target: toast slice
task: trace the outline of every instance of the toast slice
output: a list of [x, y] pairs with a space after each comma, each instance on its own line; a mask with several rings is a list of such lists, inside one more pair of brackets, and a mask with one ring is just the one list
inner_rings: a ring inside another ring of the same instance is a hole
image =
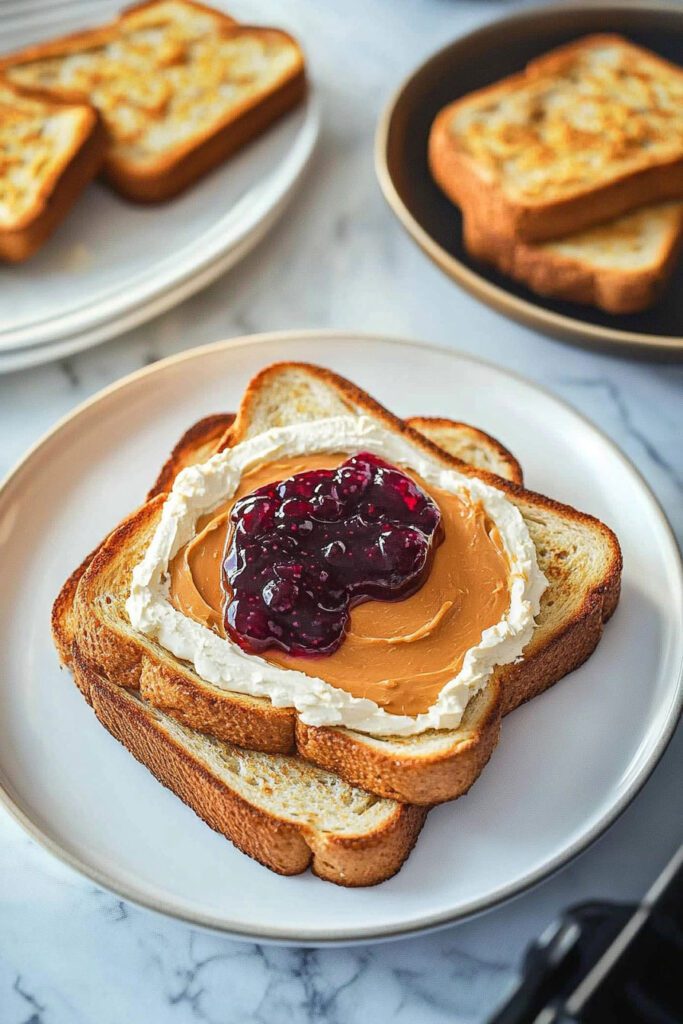
[[437, 115], [429, 137], [429, 161], [433, 176], [445, 194], [481, 223], [494, 225], [499, 236], [531, 242], [557, 238], [601, 223], [646, 204], [683, 198], [683, 69], [617, 35], [590, 35], [552, 51], [528, 64], [525, 70], [455, 101]]
[[[53, 634], [60, 648], [62, 660], [73, 671], [74, 679], [102, 725], [143, 764], [213, 829], [223, 835], [243, 852], [277, 873], [290, 876], [310, 869], [322, 879], [350, 887], [379, 884], [397, 872], [409, 854], [425, 820], [427, 809], [378, 798], [299, 758], [250, 751], [196, 732], [155, 708], [134, 691], [123, 688], [96, 671], [83, 658], [73, 637], [70, 600], [65, 590], [53, 617]], [[75, 573], [69, 585], [72, 598], [80, 577]]]
[[86, 103], [59, 101], [37, 93], [32, 94], [0, 79], [0, 259], [13, 263], [27, 260], [41, 247], [57, 227], [88, 183], [97, 173], [104, 157], [106, 136], [97, 113]]
[[286, 33], [273, 29], [238, 25], [225, 14], [192, 0], [150, 0], [124, 12], [115, 22], [91, 30], [30, 47], [0, 60], [0, 67], [8, 78], [24, 87], [46, 90], [57, 97], [80, 97], [98, 108], [112, 141], [103, 167], [106, 178], [124, 197], [141, 202], [163, 201], [177, 194], [262, 131], [303, 98], [306, 86], [303, 56], [296, 42]]
[[484, 432], [468, 424], [446, 418], [415, 416], [404, 420], [408, 426], [425, 437], [435, 445], [460, 461], [474, 468], [483, 470], [519, 485], [523, 485], [523, 471], [519, 462], [510, 451], [497, 440]]
[[293, 751], [371, 792], [414, 804], [428, 805], [461, 796], [476, 780], [496, 744], [502, 715], [544, 690], [581, 663], [592, 653], [618, 600], [621, 568], [620, 547], [612, 532], [598, 520], [479, 469], [470, 468], [392, 415], [359, 389], [329, 371], [303, 364], [278, 364], [264, 370], [249, 385], [235, 420], [217, 447], [232, 446], [271, 427], [334, 415], [365, 415], [398, 432], [445, 465], [493, 484], [520, 509], [535, 545], [540, 567], [549, 580], [534, 633], [521, 661], [497, 668], [486, 686], [469, 702], [460, 727], [403, 738], [369, 736], [345, 728], [313, 727], [301, 723], [293, 709], [274, 707], [267, 699], [228, 692], [202, 680], [188, 663], [178, 661], [151, 639], [132, 629], [125, 610], [132, 570], [148, 546], [161, 513], [165, 495], [159, 494], [128, 518], [106, 540], [81, 579], [74, 600], [75, 634], [84, 659], [98, 671], [133, 689], [184, 724], [241, 745], [278, 752]]
[[600, 225], [554, 241], [535, 243], [512, 240], [498, 234], [494, 225], [484, 224], [475, 216], [465, 215], [463, 222], [463, 235], [466, 249], [474, 257], [490, 264], [539, 294], [578, 303], [592, 305], [612, 314], [627, 314], [642, 311], [655, 303], [668, 283], [683, 245], [683, 203], [673, 202], [645, 207]]
[[[293, 875], [309, 867], [322, 878], [344, 885], [371, 885], [386, 879], [398, 870], [413, 846], [427, 813], [425, 809], [374, 797], [299, 758], [254, 752], [214, 739], [187, 728], [140, 697], [136, 691], [123, 688], [91, 668], [81, 656], [74, 634], [73, 601], [81, 578], [96, 553], [91, 554], [67, 582], [54, 606], [52, 627], [61, 662], [69, 666], [80, 689], [103, 725], [164, 783], [212, 827], [272, 870]], [[230, 413], [205, 418], [187, 431], [165, 465], [149, 495], [164, 494], [182, 468], [208, 459], [235, 418]], [[441, 420], [437, 429], [449, 432], [453, 446], [468, 451], [479, 463], [495, 462], [514, 479], [522, 475], [518, 462], [495, 441], [473, 427]]]

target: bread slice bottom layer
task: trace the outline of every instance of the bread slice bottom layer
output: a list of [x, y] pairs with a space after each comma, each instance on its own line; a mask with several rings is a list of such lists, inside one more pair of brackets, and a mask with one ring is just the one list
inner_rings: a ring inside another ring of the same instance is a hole
[[683, 246], [683, 203], [674, 202], [649, 206], [591, 229], [550, 242], [532, 243], [510, 239], [497, 233], [495, 226], [466, 211], [463, 220], [463, 236], [466, 249], [475, 258], [491, 264], [537, 294], [596, 307], [613, 314], [627, 314], [641, 311], [651, 306], [658, 300], [669, 281]]

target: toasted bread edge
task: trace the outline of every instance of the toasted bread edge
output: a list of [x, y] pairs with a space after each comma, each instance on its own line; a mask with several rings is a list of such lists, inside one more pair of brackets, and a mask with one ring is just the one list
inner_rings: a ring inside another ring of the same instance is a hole
[[611, 314], [622, 315], [640, 312], [652, 306], [659, 298], [666, 287], [683, 248], [683, 213], [682, 209], [678, 230], [672, 235], [660, 261], [654, 265], [634, 271], [594, 267], [531, 243], [509, 240], [481, 224], [477, 217], [463, 216], [463, 238], [466, 249], [474, 258], [491, 265], [540, 295], [597, 307]]

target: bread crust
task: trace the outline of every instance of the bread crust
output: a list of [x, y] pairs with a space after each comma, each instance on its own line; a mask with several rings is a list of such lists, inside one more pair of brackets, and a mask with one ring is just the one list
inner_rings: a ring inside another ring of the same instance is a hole
[[[154, 160], [148, 161], [144, 168], [135, 167], [117, 153], [114, 146], [108, 146], [102, 166], [103, 176], [112, 187], [128, 200], [143, 203], [163, 202], [179, 194], [241, 147], [262, 133], [277, 119], [302, 101], [307, 91], [307, 82], [302, 51], [292, 36], [281, 30], [240, 24], [222, 12], [194, 0], [182, 0], [186, 5], [210, 14], [221, 22], [223, 34], [227, 36], [255, 35], [286, 40], [297, 52], [297, 64], [287, 75], [269, 89], [245, 101], [219, 124], [200, 133]], [[156, 5], [159, 0], [146, 0], [125, 10], [111, 23], [30, 46], [0, 59], [0, 73], [44, 58], [77, 52], [87, 47], [105, 45], [115, 39], [131, 15]], [[60, 89], [51, 89], [42, 93], [50, 96], [88, 102], [90, 97]], [[34, 95], [37, 91], [31, 87], [25, 90]]]
[[76, 104], [58, 100], [48, 94], [35, 90], [24, 90], [2, 81], [3, 88], [8, 88], [18, 96], [26, 96], [46, 103], [49, 107], [69, 109], [77, 106], [83, 110], [83, 122], [82, 129], [73, 145], [71, 158], [64, 168], [58, 169], [43, 182], [40, 194], [32, 209], [14, 227], [6, 229], [0, 228], [0, 259], [12, 263], [21, 263], [33, 256], [51, 236], [68, 213], [84, 189], [97, 174], [102, 165], [107, 149], [107, 135], [99, 115], [93, 108], [81, 102]]
[[[238, 21], [226, 12], [211, 6], [198, 0], [183, 0], [184, 4], [200, 12], [206, 13], [218, 18], [227, 26], [236, 25]], [[159, 0], [140, 0], [140, 2], [127, 5], [122, 9], [118, 19], [119, 21], [145, 10], [156, 6]]]
[[[427, 752], [397, 752], [395, 744], [342, 729], [305, 727], [293, 709], [277, 709], [265, 698], [251, 698], [209, 686], [185, 666], [173, 661], [173, 670], [158, 670], [163, 661], [147, 638], [124, 636], [120, 626], [107, 621], [95, 611], [111, 572], [125, 551], [125, 573], [129, 573], [148, 543], [165, 499], [161, 492], [118, 527], [102, 545], [78, 584], [74, 605], [77, 639], [84, 660], [123, 686], [142, 687], [142, 694], [187, 726], [204, 730], [221, 739], [263, 750], [296, 752], [352, 783], [379, 795], [412, 804], [429, 805], [458, 797], [469, 789], [483, 768], [497, 740], [500, 718], [520, 703], [531, 698], [583, 663], [598, 643], [603, 625], [618, 602], [622, 555], [615, 535], [600, 521], [481, 469], [473, 469], [432, 443], [349, 382], [327, 370], [305, 364], [285, 363], [266, 368], [250, 382], [235, 420], [228, 423], [217, 449], [237, 444], [247, 435], [263, 391], [276, 375], [296, 370], [334, 390], [351, 412], [366, 412], [459, 472], [485, 480], [506, 493], [511, 500], [536, 515], [550, 514], [586, 527], [599, 536], [609, 554], [607, 567], [597, 582], [587, 588], [581, 605], [541, 644], [536, 631], [519, 666], [503, 666], [494, 671], [487, 700], [474, 702], [462, 729], [441, 734], [445, 739]], [[223, 423], [211, 416], [206, 430], [214, 440]], [[168, 482], [171, 472], [167, 465], [161, 475]], [[199, 428], [194, 426], [194, 439], [200, 445]]]
[[[209, 770], [184, 747], [158, 725], [141, 704], [101, 674], [96, 672], [81, 655], [77, 643], [72, 642], [68, 660], [76, 683], [102, 725], [165, 785], [211, 827], [231, 841], [237, 848], [271, 870], [284, 875], [298, 874], [309, 868], [320, 878], [345, 887], [372, 886], [396, 875], [412, 850], [426, 817], [427, 809], [397, 803], [393, 811], [379, 827], [358, 835], [323, 832], [307, 824], [294, 824], [249, 802]], [[57, 623], [53, 612], [53, 627], [64, 641], [68, 635], [68, 605], [64, 588], [64, 600], [60, 606], [62, 621]]]
[[405, 422], [413, 429], [428, 437], [438, 444], [435, 438], [439, 430], [448, 431], [456, 430], [467, 435], [475, 442], [494, 452], [507, 471], [503, 478], [518, 484], [523, 485], [523, 470], [521, 465], [512, 453], [495, 438], [481, 430], [465, 423], [442, 417], [428, 417], [417, 416], [406, 418]]
[[661, 261], [648, 267], [635, 270], [596, 267], [535, 244], [507, 238], [489, 225], [483, 225], [476, 216], [467, 215], [463, 216], [463, 237], [466, 249], [475, 258], [493, 265], [498, 269], [541, 295], [596, 307], [613, 314], [628, 314], [642, 311], [650, 307], [659, 299], [675, 267], [683, 246], [683, 209], [678, 229]]
[[[345, 729], [321, 728], [306, 725], [299, 718], [296, 722], [296, 746], [298, 754], [340, 775], [348, 781], [355, 779], [360, 787], [403, 802], [407, 801], [420, 806], [430, 806], [457, 798], [467, 793], [487, 764], [499, 739], [502, 707], [502, 697], [497, 679], [469, 703], [460, 731], [462, 735], [457, 744], [427, 756], [416, 757], [409, 752], [403, 756], [394, 749], [383, 749], [381, 742], [360, 747], [354, 734]], [[472, 728], [468, 724], [468, 718], [472, 719]]]
[[562, 46], [530, 62], [524, 70], [458, 99], [441, 110], [433, 122], [428, 143], [428, 161], [433, 178], [448, 198], [484, 223], [494, 225], [500, 237], [530, 242], [558, 238], [608, 220], [648, 203], [683, 198], [683, 155], [615, 176], [612, 180], [600, 185], [578, 187], [574, 193], [563, 198], [532, 203], [510, 198], [492, 181], [487, 180], [477, 162], [457, 146], [449, 127], [455, 113], [465, 104], [476, 98], [504, 94], [529, 81], [529, 77], [549, 73], [565, 64], [576, 53], [601, 41], [618, 42], [663, 68], [668, 73], [683, 74], [680, 68], [615, 34], [591, 36]]
[[138, 684], [141, 695], [151, 703], [173, 716], [184, 725], [249, 749], [269, 753], [296, 754], [295, 733], [296, 716], [293, 709], [275, 707], [268, 702], [265, 707], [262, 700], [240, 695], [243, 699], [236, 702], [231, 694], [206, 686], [199, 688], [195, 674], [184, 673], [149, 656], [140, 659]]
[[[53, 642], [57, 651], [60, 667], [71, 667], [75, 632], [73, 609], [77, 589], [81, 579], [98, 550], [99, 546], [88, 554], [64, 583], [51, 609], [51, 631]], [[81, 680], [74, 675], [74, 679], [86, 700], [90, 704], [90, 689], [88, 684], [81, 685]]]
[[181, 437], [174, 447], [170, 455], [162, 467], [153, 485], [147, 494], [147, 501], [170, 490], [179, 471], [190, 465], [203, 462], [213, 454], [219, 442], [236, 418], [233, 413], [220, 413], [207, 416], [193, 424]]
[[587, 596], [580, 611], [546, 647], [529, 656], [529, 665], [525, 671], [520, 671], [521, 663], [502, 666], [496, 673], [501, 686], [502, 701], [501, 714], [505, 715], [537, 696], [556, 682], [559, 674], [564, 675], [582, 665], [595, 650], [610, 612], [618, 600], [619, 578], [606, 585], [604, 594], [592, 593]]

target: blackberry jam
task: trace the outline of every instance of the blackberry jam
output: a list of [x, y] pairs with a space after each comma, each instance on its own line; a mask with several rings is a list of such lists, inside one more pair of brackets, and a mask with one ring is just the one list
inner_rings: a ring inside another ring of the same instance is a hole
[[324, 469], [304, 472], [254, 490], [237, 501], [230, 514], [230, 532], [223, 562], [223, 580], [228, 596], [225, 611], [225, 632], [245, 650], [256, 653], [275, 646], [295, 656], [332, 654], [343, 642], [351, 607], [367, 600], [397, 600], [415, 593], [427, 577], [434, 550], [442, 538], [440, 510], [434, 501], [406, 474], [370, 453], [359, 453], [333, 470]]

